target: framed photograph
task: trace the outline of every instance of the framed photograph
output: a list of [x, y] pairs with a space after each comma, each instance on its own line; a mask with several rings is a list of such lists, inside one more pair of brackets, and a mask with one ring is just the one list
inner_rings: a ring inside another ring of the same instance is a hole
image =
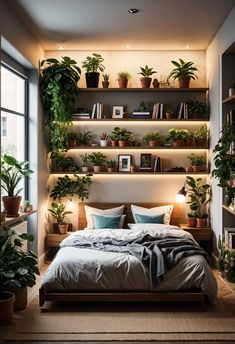
[[115, 119], [122, 118], [123, 118], [124, 108], [124, 106], [113, 106], [113, 111], [112, 118], [117, 118]]
[[118, 172], [130, 172], [131, 170], [131, 155], [118, 155]]
[[152, 154], [146, 153], [142, 153], [140, 156], [140, 170], [143, 171], [152, 171], [153, 169], [153, 167]]

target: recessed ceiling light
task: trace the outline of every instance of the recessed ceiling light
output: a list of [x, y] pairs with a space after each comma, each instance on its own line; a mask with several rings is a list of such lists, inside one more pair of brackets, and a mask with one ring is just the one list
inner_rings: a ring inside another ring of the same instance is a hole
[[133, 8], [131, 8], [127, 11], [131, 14], [135, 14], [139, 12], [139, 9]]

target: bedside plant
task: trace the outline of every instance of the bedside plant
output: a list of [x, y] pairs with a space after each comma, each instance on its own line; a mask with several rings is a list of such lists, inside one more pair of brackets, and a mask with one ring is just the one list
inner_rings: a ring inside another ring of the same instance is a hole
[[[72, 212], [70, 211], [66, 211], [65, 208], [66, 208], [65, 205], [59, 202], [58, 203], [54, 202], [52, 202], [51, 205], [51, 209], [48, 209], [54, 219], [55, 219], [56, 223], [54, 224], [53, 225], [53, 229], [54, 233], [66, 234], [68, 230], [69, 224], [70, 223], [65, 222], [65, 220], [68, 221], [67, 215], [72, 214]], [[58, 229], [58, 230], [55, 229], [59, 228]]]
[[131, 77], [130, 73], [126, 71], [120, 71], [118, 74], [118, 79], [119, 87], [122, 88], [127, 88], [128, 82], [128, 81]]
[[153, 68], [149, 68], [147, 65], [144, 67], [140, 67], [141, 72], [137, 73], [143, 76], [144, 77], [140, 78], [141, 86], [143, 88], [149, 88], [151, 84], [152, 78], [150, 76], [157, 73]]
[[200, 172], [205, 170], [206, 160], [207, 159], [203, 156], [199, 156], [193, 153], [187, 157], [189, 160], [192, 166], [193, 172]]
[[197, 77], [194, 72], [198, 70], [191, 61], [187, 62], [179, 58], [179, 61], [171, 61], [171, 63], [176, 67], [170, 72], [169, 77], [171, 77], [174, 79], [178, 79], [179, 83], [179, 88], [189, 88], [190, 80], [190, 79], [194, 79], [194, 81]]
[[93, 165], [94, 172], [101, 172], [102, 166], [102, 165], [105, 161], [106, 157], [102, 152], [94, 152], [89, 155], [89, 160]]
[[87, 56], [85, 60], [83, 61], [82, 62], [82, 66], [86, 71], [85, 75], [86, 79], [87, 88], [98, 88], [99, 80], [99, 75], [100, 75], [99, 71], [103, 72], [105, 67], [104, 66], [103, 64], [102, 64], [104, 60], [102, 56], [101, 55], [96, 53], [92, 53], [92, 56]]
[[161, 137], [159, 133], [159, 132], [155, 131], [157, 132], [149, 132], [144, 135], [143, 140], [143, 145], [145, 146], [149, 146], [151, 148], [155, 147], [161, 143]]

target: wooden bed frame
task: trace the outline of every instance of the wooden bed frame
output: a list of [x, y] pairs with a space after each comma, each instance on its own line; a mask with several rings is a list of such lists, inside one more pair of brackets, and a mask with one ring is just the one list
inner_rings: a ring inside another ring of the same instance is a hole
[[[152, 292], [146, 291], [124, 291], [110, 292], [106, 291], [90, 292], [52, 292], [45, 291], [40, 287], [39, 294], [39, 304], [41, 308], [45, 301], [62, 301], [93, 302], [200, 302], [204, 309], [206, 296], [201, 289], [193, 289], [182, 291], [156, 291]], [[127, 224], [134, 222], [131, 210], [131, 203], [81, 203], [80, 202], [79, 207], [78, 229], [83, 230], [87, 225], [85, 213], [85, 205], [88, 205], [92, 207], [103, 209], [107, 209], [120, 206], [125, 204], [124, 214], [126, 214], [126, 218], [124, 224], [124, 228], [128, 228]], [[179, 226], [179, 204], [173, 204], [174, 206], [171, 216], [171, 223], [169, 224]], [[149, 208], [169, 204], [173, 203], [132, 203], [138, 206]]]

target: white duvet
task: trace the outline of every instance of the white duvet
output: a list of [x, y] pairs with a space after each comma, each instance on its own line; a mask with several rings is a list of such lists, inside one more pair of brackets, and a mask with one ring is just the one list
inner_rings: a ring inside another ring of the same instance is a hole
[[[126, 253], [106, 252], [96, 250], [71, 247], [61, 247], [52, 263], [49, 267], [42, 284], [43, 289], [47, 291], [103, 291], [107, 290], [114, 291], [127, 291], [150, 290], [150, 284], [147, 270], [139, 260], [135, 257]], [[183, 290], [191, 288], [201, 288], [209, 298], [211, 302], [215, 302], [217, 293], [217, 286], [216, 281], [212, 272], [204, 257], [199, 255], [184, 258], [174, 267], [166, 273], [163, 281], [159, 284], [158, 289], [164, 291]], [[133, 230], [119, 229], [86, 230], [74, 232], [72, 235], [78, 238], [82, 236], [93, 239], [106, 238], [124, 239], [136, 238], [145, 234], [149, 234], [153, 236], [156, 234], [164, 236], [170, 235], [177, 236], [189, 236], [192, 238], [191, 234], [177, 227], [168, 225], [142, 225]], [[71, 236], [61, 243], [62, 246]]]

